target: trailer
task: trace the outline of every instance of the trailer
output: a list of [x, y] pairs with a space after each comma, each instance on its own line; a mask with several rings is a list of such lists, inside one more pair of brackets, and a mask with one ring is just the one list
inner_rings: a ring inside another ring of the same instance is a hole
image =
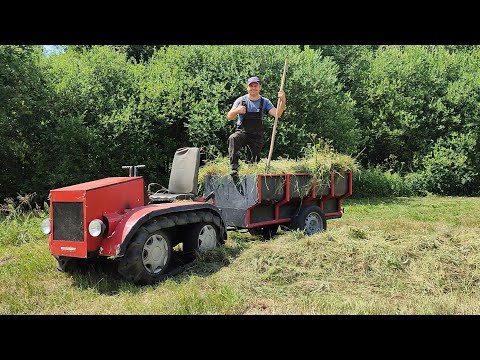
[[260, 235], [268, 239], [277, 233], [279, 226], [287, 228], [304, 230], [308, 235], [325, 230], [327, 226], [327, 220], [341, 217], [343, 212], [342, 201], [352, 195], [352, 171], [346, 171], [340, 172], [332, 171], [327, 181], [318, 181], [312, 175], [304, 173], [286, 174], [261, 174], [241, 176], [225, 176], [209, 175], [205, 177], [204, 186], [204, 196], [214, 193], [213, 204], [220, 209], [228, 230], [248, 229], [251, 234]]

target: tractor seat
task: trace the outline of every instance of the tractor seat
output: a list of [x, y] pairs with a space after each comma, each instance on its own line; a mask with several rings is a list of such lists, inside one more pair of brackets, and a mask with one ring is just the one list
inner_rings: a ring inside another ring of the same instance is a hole
[[[197, 194], [198, 188], [198, 173], [200, 161], [200, 149], [193, 147], [179, 148], [175, 153], [170, 174], [168, 189], [158, 184], [153, 183], [148, 185], [149, 203], [161, 203], [172, 202], [182, 200], [193, 200]], [[160, 189], [154, 192], [149, 189], [155, 185], [159, 185]]]

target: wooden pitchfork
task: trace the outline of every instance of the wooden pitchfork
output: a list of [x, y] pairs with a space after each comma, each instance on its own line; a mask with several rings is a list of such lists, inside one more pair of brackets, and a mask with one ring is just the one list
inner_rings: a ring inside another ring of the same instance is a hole
[[[272, 134], [270, 148], [266, 166], [266, 172], [268, 173], [270, 165], [271, 158], [272, 156], [275, 138], [277, 125], [278, 121], [278, 110], [281, 104], [281, 100], [282, 99], [278, 98], [275, 119], [272, 131]], [[285, 61], [282, 78], [281, 80], [280, 91], [283, 91], [286, 74], [287, 68], [287, 59], [286, 57]]]

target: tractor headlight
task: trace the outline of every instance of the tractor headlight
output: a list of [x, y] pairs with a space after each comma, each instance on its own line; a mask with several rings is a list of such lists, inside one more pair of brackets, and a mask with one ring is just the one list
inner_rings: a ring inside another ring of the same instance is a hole
[[89, 232], [91, 236], [96, 237], [100, 236], [104, 231], [106, 227], [104, 223], [100, 220], [98, 219], [94, 219], [96, 220], [92, 220], [89, 225]]
[[44, 234], [47, 235], [50, 233], [51, 229], [50, 223], [50, 219], [48, 218], [47, 218], [43, 220], [41, 224], [41, 229]]

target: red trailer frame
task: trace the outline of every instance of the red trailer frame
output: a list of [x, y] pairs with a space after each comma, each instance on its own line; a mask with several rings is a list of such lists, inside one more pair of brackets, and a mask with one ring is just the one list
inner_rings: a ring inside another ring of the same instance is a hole
[[[285, 177], [285, 195], [284, 199], [274, 205], [274, 219], [270, 221], [256, 222], [251, 222], [251, 213], [253, 209], [259, 205], [259, 202], [246, 210], [246, 228], [262, 227], [272, 225], [278, 224], [278, 225], [290, 222], [292, 218], [280, 218], [280, 208], [290, 201], [290, 192], [291, 176], [309, 176], [309, 174], [303, 173], [297, 174], [259, 174], [258, 177], [257, 184], [258, 198], [262, 199], [262, 177], [273, 177], [278, 176]], [[317, 184], [313, 181], [310, 196], [303, 200], [303, 205], [313, 204], [317, 204], [323, 211], [325, 202], [334, 198], [335, 198], [335, 172], [330, 173], [330, 190], [327, 195], [323, 195], [316, 201]], [[324, 212], [326, 219], [341, 218], [343, 211], [342, 204], [342, 200], [352, 195], [353, 188], [352, 183], [352, 172], [350, 171], [344, 173], [347, 176], [348, 186], [347, 192], [342, 195], [336, 197], [338, 211], [332, 212]]]
[[324, 216], [325, 220], [329, 219], [340, 218], [343, 212], [342, 201], [352, 195], [352, 171], [341, 172], [332, 171], [328, 181], [320, 183], [313, 178], [311, 174], [305, 173], [244, 175], [236, 177], [226, 176], [208, 175], [205, 179], [204, 195], [211, 193], [215, 194], [215, 206], [222, 210], [222, 215], [229, 229], [253, 229], [291, 223], [301, 210], [308, 206], [315, 205], [319, 207], [318, 211]]

